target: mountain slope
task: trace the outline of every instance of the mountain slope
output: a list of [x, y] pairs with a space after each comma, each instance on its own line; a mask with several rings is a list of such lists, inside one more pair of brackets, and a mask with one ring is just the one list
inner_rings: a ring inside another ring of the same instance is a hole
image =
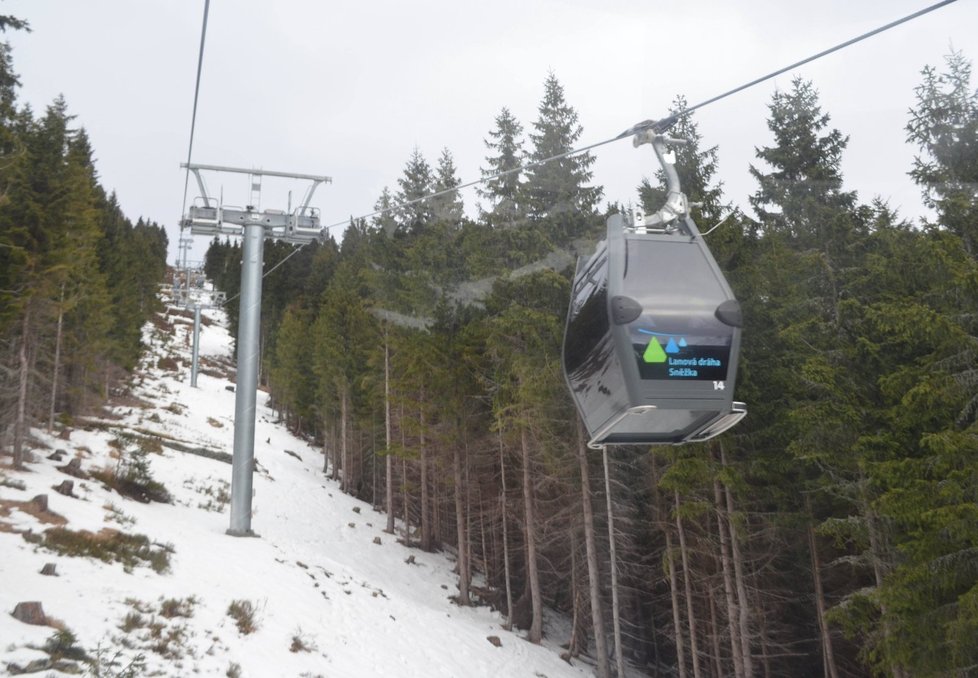
[[[323, 454], [279, 427], [259, 392], [253, 527], [260, 539], [226, 537], [234, 394], [229, 390], [230, 342], [221, 312], [209, 312], [201, 339], [202, 370], [196, 389], [189, 387], [190, 320], [172, 308], [167, 316], [143, 331], [149, 348], [130, 394], [118, 398], [102, 418], [77, 423], [65, 440], [35, 430], [34, 458], [25, 473], [0, 468], [0, 608], [10, 614], [19, 602], [40, 601], [51, 625], [71, 630], [77, 641], [60, 633], [60, 645], [49, 640], [57, 629], [22, 623], [9, 614], [0, 615], [0, 664], [13, 674], [31, 663], [56, 675], [52, 658], [96, 675], [385, 676], [516, 676], [579, 677], [591, 674], [587, 666], [571, 666], [560, 659], [556, 648], [535, 646], [500, 628], [501, 616], [485, 608], [459, 608], [449, 600], [457, 591], [449, 557], [407, 549], [381, 530], [386, 518], [368, 505], [345, 495], [322, 474]], [[172, 503], [144, 503], [123, 496], [106, 485], [128, 477], [158, 481], [172, 496]], [[228, 612], [231, 605], [253, 610], [254, 632], [243, 634]], [[107, 559], [111, 548], [132, 559], [128, 564], [52, 551], [88, 548]], [[75, 457], [85, 478], [69, 476], [63, 469]], [[29, 505], [31, 498], [47, 494], [48, 512]], [[145, 535], [148, 542], [134, 545], [117, 535]], [[72, 480], [74, 497], [51, 489]], [[45, 563], [56, 564], [57, 577], [39, 574]], [[162, 574], [152, 569], [169, 556], [169, 569]], [[500, 648], [489, 642], [488, 636], [499, 636]]]

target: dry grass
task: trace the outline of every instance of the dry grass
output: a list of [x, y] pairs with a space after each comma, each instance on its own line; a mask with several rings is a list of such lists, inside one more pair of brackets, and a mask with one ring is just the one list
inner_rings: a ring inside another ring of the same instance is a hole
[[240, 633], [247, 635], [256, 631], [258, 627], [258, 623], [256, 619], [256, 607], [250, 600], [234, 600], [229, 606], [227, 613], [234, 621]]
[[61, 527], [52, 527], [41, 534], [23, 533], [23, 538], [27, 541], [59, 554], [74, 557], [92, 557], [108, 563], [119, 562], [127, 572], [131, 572], [137, 565], [147, 565], [161, 575], [169, 569], [169, 560], [172, 547], [153, 544], [146, 535], [134, 534], [127, 534], [104, 527], [98, 534], [83, 530], [74, 531]]
[[[0, 500], [0, 517], [9, 517], [11, 509], [17, 509], [33, 517], [43, 524], [55, 526], [62, 526], [67, 524], [67, 519], [60, 515], [52, 511], [41, 511], [33, 504], [29, 501]], [[11, 529], [2, 531], [16, 532]]]

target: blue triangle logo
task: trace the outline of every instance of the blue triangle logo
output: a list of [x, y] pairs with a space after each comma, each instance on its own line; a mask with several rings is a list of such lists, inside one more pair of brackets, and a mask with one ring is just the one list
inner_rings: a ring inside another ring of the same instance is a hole
[[669, 354], [674, 354], [679, 352], [680, 350], [674, 338], [670, 338], [664, 351]]
[[679, 344], [680, 347], [683, 348], [687, 347], [687, 343], [685, 338], [684, 337], [680, 339]]

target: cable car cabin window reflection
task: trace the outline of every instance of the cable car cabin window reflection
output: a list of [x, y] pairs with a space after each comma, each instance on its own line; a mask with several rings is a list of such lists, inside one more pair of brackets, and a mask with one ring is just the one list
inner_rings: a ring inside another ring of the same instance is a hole
[[569, 374], [582, 366], [597, 343], [606, 337], [610, 327], [607, 310], [607, 250], [600, 250], [586, 265], [587, 269], [574, 288], [564, 350], [565, 368]]
[[[717, 300], [725, 298], [723, 287], [707, 261], [693, 242], [683, 239], [674, 242], [627, 240], [627, 269], [623, 282], [623, 293], [638, 302], [643, 309], [641, 315], [626, 325], [641, 379], [646, 380], [693, 381], [727, 381], [734, 328], [717, 318]], [[649, 285], [650, 275], [655, 284]]]

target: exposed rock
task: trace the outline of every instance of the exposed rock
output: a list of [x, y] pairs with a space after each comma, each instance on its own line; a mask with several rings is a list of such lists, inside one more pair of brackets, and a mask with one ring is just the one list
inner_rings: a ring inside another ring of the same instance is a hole
[[375, 544], [380, 545], [382, 544], [382, 541], [380, 537], [379, 536], [375, 536], [373, 540], [374, 545]]
[[348, 525], [348, 527], [353, 528], [357, 527], [355, 526], [357, 525], [353, 522], [349, 522]]
[[73, 481], [69, 480], [65, 480], [59, 485], [52, 488], [57, 492], [65, 496], [71, 497], [75, 497], [73, 490]]
[[47, 576], [58, 576], [56, 570], [56, 563], [46, 563], [40, 572], [40, 574]]
[[416, 560], [414, 555], [409, 555], [407, 559], [406, 558], [405, 563], [410, 565], [417, 564]]
[[234, 392], [234, 386], [232, 385], [226, 385], [224, 389], [230, 392]]
[[52, 460], [59, 462], [63, 461], [64, 457], [67, 456], [67, 451], [63, 449], [57, 449], [46, 458]]
[[361, 510], [359, 506], [356, 506], [352, 508], [353, 512], [360, 514]]
[[27, 624], [42, 626], [47, 625], [47, 618], [43, 610], [41, 602], [35, 601], [19, 602], [11, 614], [16, 619]]
[[497, 647], [502, 647], [501, 639], [497, 636], [491, 635], [487, 637], [488, 642]]

